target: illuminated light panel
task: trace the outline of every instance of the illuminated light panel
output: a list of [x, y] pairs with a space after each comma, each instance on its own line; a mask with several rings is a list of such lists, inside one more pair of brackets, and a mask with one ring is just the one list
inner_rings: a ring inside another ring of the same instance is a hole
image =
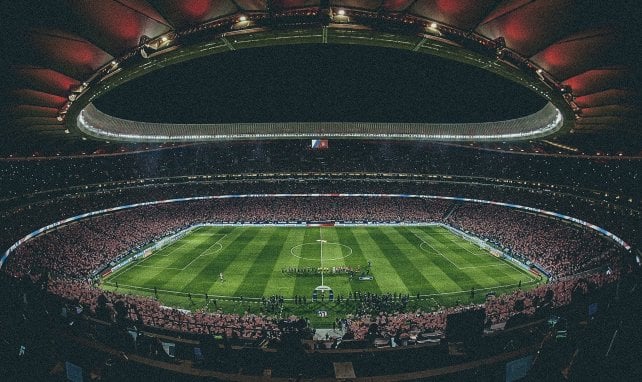
[[83, 133], [97, 138], [118, 141], [161, 142], [185, 142], [252, 139], [305, 138], [350, 138], [395, 139], [448, 141], [494, 141], [532, 139], [548, 135], [559, 130], [562, 126], [564, 120], [561, 113], [553, 104], [549, 103], [539, 111], [524, 117], [504, 121], [473, 123], [390, 123], [348, 122], [309, 122], [263, 123], [197, 124], [176, 124], [143, 122], [121, 119], [105, 114], [90, 103], [77, 117], [77, 126]]

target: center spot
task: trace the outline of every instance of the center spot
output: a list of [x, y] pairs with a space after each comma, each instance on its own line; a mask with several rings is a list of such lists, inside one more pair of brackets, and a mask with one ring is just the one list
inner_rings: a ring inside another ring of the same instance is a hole
[[[290, 251], [292, 256], [306, 260], [321, 260], [321, 242], [312, 242], [310, 243], [304, 243], [292, 247]], [[353, 252], [351, 247], [343, 244], [330, 242], [325, 242], [323, 245], [323, 260], [326, 261], [339, 260], [350, 256]], [[305, 247], [307, 252], [312, 252], [304, 255], [300, 254]], [[313, 252], [307, 250], [311, 247], [314, 247]]]

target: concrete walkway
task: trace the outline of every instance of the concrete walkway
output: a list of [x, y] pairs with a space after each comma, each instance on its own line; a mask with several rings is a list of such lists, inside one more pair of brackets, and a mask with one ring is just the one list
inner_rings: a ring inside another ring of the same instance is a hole
[[324, 340], [326, 339], [326, 335], [327, 333], [329, 339], [338, 338], [342, 338], [345, 333], [339, 328], [335, 329], [316, 329], [315, 335], [314, 336], [314, 340]]

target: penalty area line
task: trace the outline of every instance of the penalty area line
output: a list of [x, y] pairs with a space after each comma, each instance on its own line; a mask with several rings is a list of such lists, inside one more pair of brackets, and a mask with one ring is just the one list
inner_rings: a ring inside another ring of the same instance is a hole
[[[171, 294], [183, 296], [187, 296], [191, 294], [194, 297], [205, 297], [205, 293], [198, 293], [184, 292], [172, 290], [162, 289], [157, 288], [156, 291]], [[146, 291], [154, 292], [154, 288], [143, 287], [127, 284], [123, 284], [119, 283], [118, 287], [125, 287], [126, 289], [130, 289]], [[225, 299], [238, 300], [240, 301], [240, 297], [235, 296], [223, 295], [216, 295], [207, 293], [209, 298], [221, 298]], [[243, 300], [247, 300], [260, 301], [262, 298], [254, 297], [243, 297]], [[104, 282], [104, 284], [112, 286], [116, 286], [114, 282], [108, 281], [110, 282]], [[292, 299], [284, 299], [287, 300], [294, 300]]]
[[[187, 296], [190, 294], [194, 297], [205, 297], [205, 293], [198, 293], [182, 292], [173, 290], [161, 289], [156, 288], [156, 291], [164, 293], [183, 296]], [[470, 293], [470, 290], [459, 290], [461, 291], [445, 292], [426, 294], [420, 294], [419, 297], [432, 297], [452, 295]], [[513, 284], [506, 284], [482, 288], [475, 288], [475, 292], [497, 289], [501, 289], [520, 286], [518, 282]], [[127, 284], [123, 284], [119, 283], [119, 288], [123, 287], [127, 289], [140, 290], [145, 291], [154, 292], [154, 288], [143, 287]], [[235, 300], [240, 300], [240, 296], [218, 295], [208, 294], [208, 298], [217, 298]], [[261, 297], [243, 297], [243, 300], [260, 301]], [[533, 280], [522, 283], [521, 285], [524, 286], [535, 284], [538, 280]], [[104, 284], [115, 287], [115, 282], [104, 282]], [[294, 298], [285, 298], [286, 301], [294, 301]], [[410, 293], [410, 298], [415, 298], [417, 297]]]
[[219, 245], [220, 248], [216, 251], [212, 253], [217, 253], [224, 249], [221, 243], [220, 245], [220, 241], [224, 239], [227, 235], [228, 234], [224, 234], [223, 236], [210, 246], [181, 269], [181, 270], [185, 270], [188, 267], [198, 259], [203, 256], [215, 245]]
[[[447, 292], [428, 294], [424, 295], [420, 294], [419, 297], [430, 297], [446, 295], [453, 295], [457, 294], [470, 293], [470, 290], [463, 290], [461, 291]], [[475, 292], [479, 291], [483, 291], [497, 289], [507, 288], [512, 287], [519, 286], [519, 282], [514, 284], [507, 284], [490, 287], [480, 288], [475, 288]], [[522, 286], [527, 285], [531, 285], [537, 282], [539, 280], [531, 280], [521, 284]]]
[[425, 252], [429, 252], [422, 247], [422, 244], [424, 244], [428, 245], [431, 249], [444, 258], [449, 262], [456, 268], [461, 270], [463, 268], [461, 268], [455, 263], [442, 253], [430, 244], [427, 242], [416, 233], [411, 231], [422, 243], [419, 247], [419, 248]]

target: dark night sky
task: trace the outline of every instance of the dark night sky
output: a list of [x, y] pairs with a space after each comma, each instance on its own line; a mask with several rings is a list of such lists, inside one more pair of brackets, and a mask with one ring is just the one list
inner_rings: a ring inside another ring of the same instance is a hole
[[221, 122], [315, 121], [434, 122], [471, 122], [515, 118], [539, 110], [546, 102], [527, 89], [481, 69], [432, 56], [399, 50], [348, 45], [298, 45], [242, 50], [207, 57], [157, 71], [119, 87], [97, 102], [97, 106], [103, 111], [129, 119], [159, 122], [188, 122], [192, 123]]
[[[126, 118], [178, 122], [307, 121], [395, 121], [466, 122], [515, 117], [537, 110], [543, 102], [524, 88], [506, 82], [484, 71], [433, 57], [403, 51], [352, 46], [323, 46], [309, 45], [247, 50], [218, 55], [181, 65], [179, 70], [155, 73], [118, 89], [100, 104], [107, 111], [114, 112]], [[3, 75], [9, 73], [8, 68], [25, 63], [39, 63], [37, 51], [25, 49], [27, 31], [41, 27], [65, 29], [73, 25], [66, 0], [26, 1], [3, 1], [3, 20], [0, 24], [2, 56], [0, 62]], [[617, 0], [612, 2], [586, 1], [580, 11], [587, 28], [598, 17], [611, 20], [623, 33], [625, 44], [621, 57], [634, 68], [636, 81], [640, 82], [642, 32], [639, 1]], [[3, 92], [15, 86], [14, 78], [9, 74], [0, 79]]]

